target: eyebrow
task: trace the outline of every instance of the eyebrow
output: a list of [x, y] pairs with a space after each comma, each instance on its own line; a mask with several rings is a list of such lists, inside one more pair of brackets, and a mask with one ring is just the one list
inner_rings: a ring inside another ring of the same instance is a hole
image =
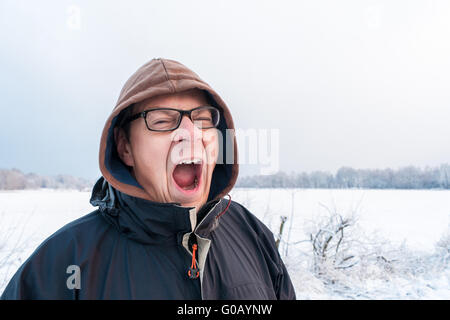
[[142, 111], [138, 111], [141, 112], [142, 112], [146, 110], [157, 109], [159, 108], [164, 109], [181, 110], [191, 110], [199, 107], [208, 106], [214, 106], [208, 103], [204, 103], [206, 104], [199, 104], [195, 106], [185, 109], [180, 108], [180, 106], [165, 106], [159, 105], [143, 108]]

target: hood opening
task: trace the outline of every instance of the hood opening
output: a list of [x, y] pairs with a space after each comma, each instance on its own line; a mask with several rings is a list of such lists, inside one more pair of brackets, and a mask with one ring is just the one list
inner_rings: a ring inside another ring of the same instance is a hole
[[[218, 161], [213, 172], [208, 201], [222, 197], [230, 191], [236, 181], [238, 173], [237, 151], [234, 130], [230, 132], [226, 129], [234, 129], [233, 121], [226, 105], [216, 93], [194, 73], [182, 65], [172, 60], [162, 59], [153, 59], [137, 71], [127, 82], [122, 90], [117, 104], [112, 114], [107, 121], [104, 128], [100, 145], [100, 168], [104, 178], [115, 188], [124, 193], [149, 200], [149, 196], [133, 176], [131, 168], [124, 164], [117, 153], [114, 130], [120, 123], [127, 109], [135, 103], [154, 96], [184, 91], [194, 88], [198, 88], [206, 93], [208, 103], [220, 109], [220, 121], [217, 129], [221, 131], [223, 141], [219, 142], [219, 148]], [[233, 163], [226, 163], [228, 152], [233, 152]], [[163, 82], [151, 84], [162, 77], [160, 73], [165, 73]], [[157, 91], [152, 93], [144, 93], [152, 90]], [[159, 68], [162, 63], [164, 68]], [[233, 134], [231, 138], [229, 133]]]
[[105, 156], [105, 165], [107, 169], [115, 179], [119, 181], [124, 184], [131, 185], [143, 189], [142, 187], [132, 175], [131, 172], [131, 168], [124, 164], [120, 158], [117, 152], [117, 147], [115, 142], [114, 131], [115, 125], [116, 127], [117, 117], [116, 117], [111, 121], [111, 126], [108, 131], [108, 135]]

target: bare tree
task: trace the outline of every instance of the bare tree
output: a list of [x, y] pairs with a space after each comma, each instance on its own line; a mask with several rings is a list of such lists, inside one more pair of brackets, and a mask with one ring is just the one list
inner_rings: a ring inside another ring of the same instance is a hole
[[279, 249], [279, 247], [282, 237], [284, 226], [287, 219], [287, 217], [285, 216], [281, 216], [281, 222], [278, 235], [277, 234], [276, 245], [277, 249]]
[[291, 191], [291, 213], [289, 227], [288, 234], [287, 243], [285, 247], [285, 254], [286, 258], [288, 256], [288, 252], [291, 235], [291, 232], [294, 220], [294, 216], [295, 210], [294, 211], [295, 205], [295, 194], [299, 191], [294, 189], [292, 190]]
[[439, 169], [440, 173], [440, 179], [441, 187], [445, 189], [450, 189], [450, 165], [448, 164], [442, 164]]

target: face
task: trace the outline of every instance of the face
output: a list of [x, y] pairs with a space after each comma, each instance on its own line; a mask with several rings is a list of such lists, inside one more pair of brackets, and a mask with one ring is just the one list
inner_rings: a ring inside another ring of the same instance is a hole
[[[194, 206], [198, 208], [207, 201], [213, 172], [217, 159], [219, 149], [217, 128], [200, 129], [185, 115], [182, 119], [180, 125], [176, 130], [169, 132], [157, 132], [148, 130], [144, 119], [140, 118], [131, 122], [129, 142], [126, 138], [124, 131], [120, 129], [117, 138], [117, 152], [124, 163], [132, 168], [132, 174], [149, 195], [152, 201], [161, 202], [177, 202], [184, 206]], [[196, 89], [179, 93], [154, 97], [143, 101], [134, 106], [133, 115], [145, 110], [164, 107], [185, 110], [190, 110], [197, 107], [208, 105], [204, 92]]]

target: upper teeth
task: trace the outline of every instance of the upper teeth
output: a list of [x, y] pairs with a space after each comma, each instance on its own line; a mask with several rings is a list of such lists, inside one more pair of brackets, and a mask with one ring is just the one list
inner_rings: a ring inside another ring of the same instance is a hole
[[191, 160], [183, 160], [178, 163], [180, 164], [197, 164], [201, 163], [201, 159], [193, 159]]

